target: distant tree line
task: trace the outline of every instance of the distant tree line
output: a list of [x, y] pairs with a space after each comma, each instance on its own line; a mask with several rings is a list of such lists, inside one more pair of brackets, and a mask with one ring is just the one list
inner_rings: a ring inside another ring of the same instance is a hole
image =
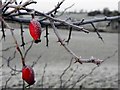
[[103, 11], [97, 10], [89, 12], [88, 11], [88, 16], [93, 16], [100, 15], [104, 15], [109, 17], [110, 16], [115, 16], [120, 15], [120, 12], [116, 10], [114, 11], [110, 11], [108, 8], [104, 8]]

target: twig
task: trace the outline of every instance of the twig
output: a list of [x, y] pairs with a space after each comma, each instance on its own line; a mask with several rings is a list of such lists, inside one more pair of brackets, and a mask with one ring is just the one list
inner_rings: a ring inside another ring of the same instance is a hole
[[41, 54], [37, 59], [35, 62], [34, 60], [31, 66], [32, 67], [34, 67], [37, 63], [40, 58], [41, 58]]
[[68, 80], [67, 79], [63, 86], [64, 87], [66, 87], [68, 82], [72, 81], [71, 80], [74, 76], [74, 75], [78, 68], [78, 65], [73, 71]]
[[[57, 12], [57, 11], [63, 3], [65, 0], [63, 0], [59, 3], [58, 3], [56, 7], [52, 10], [46, 13], [48, 15], [52, 14], [54, 11], [54, 16]], [[46, 18], [43, 18], [39, 21], [44, 21], [48, 19], [45, 17]]]
[[25, 46], [24, 37], [23, 32], [24, 34], [23, 27], [22, 23], [20, 23], [21, 33], [21, 38], [22, 42], [21, 47], [22, 45], [24, 50], [25, 50]]
[[62, 16], [68, 9], [72, 8], [75, 4], [72, 4], [72, 5], [64, 9], [64, 10], [61, 14], [56, 17], [58, 17]]
[[62, 79], [67, 70], [71, 67], [73, 58], [70, 60], [69, 66], [68, 64], [67, 68], [65, 68], [65, 69], [60, 76], [60, 88], [62, 88], [63, 84], [62, 86], [63, 82], [63, 80]]
[[10, 61], [13, 60], [10, 56], [7, 60], [7, 66], [13, 71], [18, 72], [22, 72], [22, 70], [17, 70], [17, 69], [10, 66]]
[[12, 74], [7, 80], [5, 84], [5, 90], [7, 89], [7, 85], [10, 80], [11, 80], [12, 76]]
[[98, 36], [102, 41], [104, 44], [104, 41], [101, 35], [100, 35], [98, 30], [92, 22], [91, 24]]
[[48, 32], [48, 26], [46, 26], [46, 37], [45, 35], [46, 41], [46, 45], [48, 48], [49, 41], [48, 37], [49, 33]]
[[33, 46], [33, 42], [32, 40], [31, 44], [25, 52], [23, 59], [24, 58], [25, 59], [29, 51], [32, 47]]
[[4, 24], [2, 20], [1, 22], [2, 30], [2, 36], [1, 41], [3, 37], [4, 40], [5, 42], [5, 37], [6, 37], [4, 28]]
[[[11, 46], [1, 50], [0, 51], [0, 52], [4, 51], [3, 52], [11, 49], [17, 46], [15, 45], [13, 46]], [[32, 42], [34, 41], [32, 40], [33, 41], [29, 41], [24, 44], [27, 45]], [[20, 44], [19, 47], [21, 46]]]
[[68, 38], [66, 42], [67, 42], [68, 45], [71, 38], [72, 31], [72, 27], [70, 27], [69, 34]]
[[44, 79], [46, 70], [47, 64], [45, 64], [42, 77], [41, 84], [43, 90], [44, 83]]
[[9, 57], [8, 60], [6, 57], [2, 56], [0, 56], [2, 58], [5, 60], [6, 60], [7, 64], [7, 67], [11, 69], [13, 71], [17, 72], [21, 72], [21, 70], [17, 70], [17, 69], [12, 67], [10, 64], [11, 61], [15, 58], [15, 54], [14, 53], [13, 57]]
[[59, 1], [57, 5], [55, 8], [56, 9], [54, 9], [48, 13], [46, 14], [52, 14], [50, 13], [54, 12], [54, 16], [57, 12], [57, 11], [65, 0], [62, 0], [59, 4]]

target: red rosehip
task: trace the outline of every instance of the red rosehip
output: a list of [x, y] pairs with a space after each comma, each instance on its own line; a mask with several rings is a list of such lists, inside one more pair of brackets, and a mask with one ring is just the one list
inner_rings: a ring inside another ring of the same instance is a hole
[[23, 67], [22, 72], [22, 79], [28, 83], [29, 85], [33, 85], [35, 82], [34, 78], [35, 80], [34, 72], [32, 68], [33, 67], [28, 66], [24, 66], [26, 67]]
[[37, 43], [41, 41], [40, 39], [41, 33], [41, 25], [38, 21], [33, 18], [30, 22], [29, 27], [30, 34], [35, 41], [35, 43]]

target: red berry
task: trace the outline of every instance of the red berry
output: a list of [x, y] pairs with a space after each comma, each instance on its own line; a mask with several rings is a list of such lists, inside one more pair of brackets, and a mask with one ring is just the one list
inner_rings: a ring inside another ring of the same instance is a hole
[[30, 21], [29, 28], [30, 34], [35, 41], [35, 43], [36, 43], [40, 42], [41, 30], [41, 25], [37, 20], [33, 19]]
[[28, 66], [24, 66], [26, 67], [23, 67], [22, 72], [22, 79], [28, 83], [29, 85], [33, 85], [35, 82], [34, 78], [35, 80], [34, 72], [32, 68], [33, 67]]

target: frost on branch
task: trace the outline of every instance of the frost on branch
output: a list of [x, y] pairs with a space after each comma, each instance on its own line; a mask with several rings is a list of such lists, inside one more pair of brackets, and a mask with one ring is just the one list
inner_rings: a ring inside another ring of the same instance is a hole
[[[57, 39], [61, 46], [63, 46], [66, 51], [71, 55], [73, 60], [76, 60], [73, 62], [82, 64], [85, 63], [91, 63], [95, 64], [99, 66], [102, 62], [104, 62], [103, 60], [92, 57], [88, 58], [88, 59], [80, 57], [82, 56], [80, 55], [76, 55], [68, 46], [70, 39], [71, 41], [71, 36], [73, 29], [79, 32], [83, 32], [89, 34], [90, 32], [80, 25], [83, 25], [90, 24], [94, 29], [96, 33], [102, 42], [104, 42], [104, 38], [102, 38], [102, 37], [98, 30], [95, 26], [94, 23], [104, 21], [120, 20], [120, 16], [106, 17], [93, 19], [87, 20], [83, 19], [79, 21], [69, 22], [66, 20], [62, 20], [56, 17], [58, 15], [56, 15], [60, 7], [63, 3], [66, 0], [63, 0], [56, 5], [54, 9], [51, 10], [46, 13], [41, 12], [34, 9], [28, 8], [26, 7], [32, 4], [36, 4], [37, 2], [32, 0], [28, 0], [24, 2], [22, 2], [23, 0], [19, 1], [21, 2], [19, 3], [15, 0], [7, 0], [2, 4], [4, 5], [0, 5], [0, 16], [2, 36], [1, 39], [2, 40], [6, 41], [6, 34], [7, 36], [4, 26], [10, 30], [11, 34], [12, 37], [15, 45], [14, 45], [2, 50], [2, 51], [6, 51], [12, 48], [16, 48], [16, 50], [14, 54], [13, 57], [14, 58], [16, 54], [16, 51], [19, 53], [21, 62], [23, 67], [26, 66], [26, 57], [28, 53], [31, 49], [34, 44], [33, 45], [33, 40], [26, 42], [25, 41], [24, 35], [23, 24], [27, 24], [30, 23], [31, 20], [33, 15], [34, 15], [34, 17], [38, 16], [41, 18], [36, 21], [40, 22], [41, 26], [45, 27], [45, 30], [40, 31], [42, 32], [45, 31], [46, 33], [45, 37], [46, 39], [46, 45], [48, 48], [49, 44], [49, 33], [50, 31], [48, 29], [49, 26], [52, 27], [53, 30], [55, 34]], [[16, 22], [20, 24], [21, 34], [20, 33], [22, 43], [20, 44], [19, 44], [17, 39], [16, 39], [14, 31], [16, 30], [8, 24], [7, 21], [12, 21]], [[66, 40], [63, 39], [60, 34], [58, 30], [57, 26], [61, 27], [62, 26], [69, 27], [70, 30], [69, 31], [68, 39]], [[9, 58], [1, 57], [4, 58], [8, 63], [8, 65], [7, 65], [12, 71], [16, 71], [21, 72], [21, 70], [17, 70], [17, 69], [10, 66], [10, 62], [12, 59], [10, 56]], [[41, 55], [40, 55], [35, 63], [34, 61], [33, 64], [31, 67], [33, 67], [37, 62], [40, 59]], [[31, 16], [31, 19], [28, 19], [24, 18], [24, 15], [28, 15]], [[24, 47], [29, 44], [30, 42], [30, 46], [27, 48]], [[69, 8], [73, 6], [73, 5], [63, 10], [65, 11]], [[11, 79], [11, 77], [7, 80], [6, 84], [7, 86], [7, 82]], [[21, 47], [23, 47], [23, 51], [22, 49]], [[61, 16], [63, 14], [62, 12]], [[44, 75], [43, 76], [44, 78]], [[43, 80], [42, 81], [43, 83]]]
[[[20, 54], [22, 58], [23, 61], [23, 56], [21, 52], [21, 51], [18, 46], [17, 41], [14, 36], [14, 34], [11, 27], [7, 24], [5, 20], [11, 20], [22, 23], [22, 22], [25, 23], [30, 22], [30, 20], [23, 18], [18, 18], [15, 16], [25, 15], [29, 15], [34, 14], [36, 16], [40, 16], [44, 18], [40, 20], [39, 20], [41, 24], [47, 25], [46, 26], [46, 39], [47, 43], [46, 46], [48, 46], [48, 31], [47, 26], [50, 25], [51, 25], [53, 29], [56, 36], [57, 36], [58, 40], [63, 47], [72, 55], [75, 60], [75, 62], [78, 62], [82, 64], [83, 63], [93, 63], [98, 65], [99, 64], [103, 61], [102, 60], [96, 59], [95, 58], [85, 59], [80, 58], [80, 56], [77, 56], [66, 44], [62, 39], [62, 37], [60, 36], [58, 31], [57, 30], [56, 25], [63, 25], [71, 27], [70, 32], [72, 29], [76, 29], [78, 31], [82, 31], [86, 33], [89, 33], [89, 30], [87, 30], [84, 28], [80, 26], [77, 25], [83, 24], [81, 23], [85, 23], [83, 19], [81, 22], [77, 22], [79, 23], [80, 23], [80, 24], [74, 23], [76, 22], [70, 23], [64, 20], [58, 19], [54, 17], [56, 15], [57, 11], [65, 0], [64, 0], [57, 4], [57, 6], [52, 10], [47, 13], [44, 13], [25, 7], [31, 4], [36, 3], [36, 2], [31, 0], [27, 0], [27, 1], [23, 3], [21, 1], [19, 5], [18, 4], [16, 1], [17, 0], [7, 0], [9, 1], [5, 2], [1, 8], [3, 12], [2, 15], [2, 19], [1, 19], [4, 24], [11, 30], [11, 33], [16, 44], [17, 49]], [[21, 35], [22, 43], [21, 47], [22, 45], [25, 50], [24, 46], [25, 44], [24, 40], [22, 24], [20, 24], [21, 26]], [[94, 26], [93, 22], [90, 22], [91, 24], [95, 29], [97, 33], [97, 34], [102, 41], [103, 41], [102, 37], [101, 36], [97, 30]], [[10, 8], [12, 8], [15, 10], [8, 11], [6, 11]], [[2, 31], [3, 32], [3, 36], [5, 39], [4, 31], [4, 27]], [[69, 39], [66, 41], [69, 42], [70, 38], [71, 35], [69, 33]], [[49, 22], [43, 22], [47, 20], [48, 18]], [[22, 12], [22, 10], [24, 10], [27, 12]], [[15, 3], [15, 5], [12, 4]]]

